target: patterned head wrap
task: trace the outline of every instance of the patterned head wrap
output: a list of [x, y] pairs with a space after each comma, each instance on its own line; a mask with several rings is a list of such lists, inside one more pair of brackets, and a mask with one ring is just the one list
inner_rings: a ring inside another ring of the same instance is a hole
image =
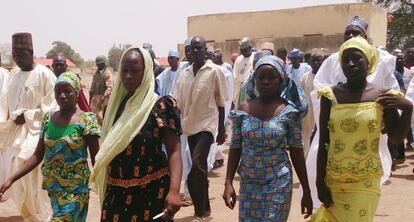
[[348, 25], [346, 26], [348, 27], [352, 26], [356, 27], [365, 33], [367, 33], [368, 28], [368, 24], [362, 17], [358, 16], [353, 16], [350, 21]]
[[29, 49], [33, 50], [32, 36], [31, 33], [14, 33], [12, 37], [12, 48], [15, 49]]
[[282, 80], [281, 91], [281, 97], [303, 114], [306, 114], [308, 106], [308, 102], [304, 93], [303, 89], [297, 86], [291, 79], [286, 76], [286, 67], [283, 61], [279, 58], [275, 56], [265, 56], [260, 58], [254, 67], [254, 71], [248, 82], [246, 84], [246, 90], [248, 95], [252, 98], [256, 98], [257, 96], [255, 93], [255, 84], [257, 72], [257, 69], [263, 65], [269, 65], [276, 69], [276, 70], [281, 76]]
[[240, 47], [241, 50], [245, 49], [249, 49], [247, 48], [252, 47], [252, 45], [249, 38], [246, 37], [242, 39], [242, 41], [241, 39], [239, 43]]
[[376, 67], [378, 63], [380, 51], [379, 50], [370, 44], [369, 44], [367, 40], [359, 36], [350, 39], [343, 43], [339, 51], [339, 60], [342, 67], [342, 56], [344, 51], [348, 49], [354, 48], [360, 50], [364, 55], [369, 63], [368, 74], [372, 74], [375, 70]]
[[77, 74], [72, 71], [67, 71], [58, 76], [57, 81], [56, 79], [56, 84], [61, 83], [66, 83], [70, 85], [76, 92], [78, 95], [81, 88], [81, 80], [78, 74]]

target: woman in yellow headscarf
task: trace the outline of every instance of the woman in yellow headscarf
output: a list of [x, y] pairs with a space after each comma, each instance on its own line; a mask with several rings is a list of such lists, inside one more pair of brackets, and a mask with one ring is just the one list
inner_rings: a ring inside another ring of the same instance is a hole
[[[320, 138], [317, 163], [317, 183], [318, 197], [323, 204], [312, 217], [313, 222], [369, 222], [373, 221], [380, 195], [380, 178], [383, 174], [378, 149], [380, 134], [383, 126], [390, 139], [397, 142], [401, 142], [408, 131], [413, 105], [398, 92], [394, 91], [382, 92], [379, 86], [367, 82], [365, 78], [376, 69], [379, 51], [360, 36], [347, 41], [341, 46], [339, 54], [341, 66], [347, 79], [347, 83], [341, 83], [331, 88], [322, 88], [317, 92], [321, 99], [320, 126]], [[402, 111], [400, 117], [398, 110]]]
[[[115, 81], [114, 90], [110, 97], [103, 125], [103, 143], [96, 157], [96, 161], [91, 178], [91, 182], [98, 191], [102, 210], [101, 221], [162, 221], [170, 219], [180, 208], [180, 198], [179, 193], [180, 187], [182, 166], [179, 137], [181, 130], [179, 112], [174, 99], [168, 96], [160, 98], [154, 93], [154, 85], [153, 62], [148, 52], [141, 48], [129, 48], [123, 55], [121, 59], [119, 78]], [[153, 217], [165, 211], [164, 217], [153, 220]], [[163, 142], [166, 146], [167, 157], [161, 147]]]

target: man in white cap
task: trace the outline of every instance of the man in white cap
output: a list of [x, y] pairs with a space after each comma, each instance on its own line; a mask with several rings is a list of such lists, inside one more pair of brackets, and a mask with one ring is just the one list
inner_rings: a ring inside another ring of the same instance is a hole
[[165, 96], [170, 95], [175, 84], [176, 79], [179, 66], [179, 55], [178, 51], [174, 50], [170, 50], [168, 54], [168, 61], [170, 68], [166, 69], [161, 73], [157, 76], [156, 80], [157, 86], [157, 93], [161, 96]]
[[[188, 144], [188, 140], [186, 135], [182, 134], [180, 137], [181, 147], [181, 154], [183, 162], [183, 167], [182, 178], [185, 182], [183, 188], [183, 193], [181, 197], [182, 205], [183, 206], [188, 206], [192, 205], [192, 201], [189, 192], [187, 184], [187, 177], [191, 169], [192, 163], [192, 159]], [[191, 56], [191, 49], [190, 45], [192, 37], [189, 38], [184, 41], [185, 49], [185, 53], [183, 61], [180, 62], [176, 77], [174, 81], [176, 84], [176, 82], [181, 74], [182, 75], [184, 70], [191, 65], [192, 65], [193, 61], [193, 60]], [[172, 87], [171, 92], [174, 92], [175, 84]]]
[[289, 53], [288, 58], [290, 59], [291, 63], [287, 68], [286, 73], [287, 71], [287, 76], [291, 79], [297, 84], [295, 85], [300, 85], [300, 82], [303, 75], [308, 72], [312, 70], [312, 69], [307, 63], [303, 63], [301, 57], [301, 52], [300, 50], [295, 48]]
[[274, 44], [270, 42], [266, 42], [262, 44], [261, 49], [261, 53], [264, 55], [274, 55]]
[[250, 72], [253, 70], [253, 66], [254, 54], [252, 50], [252, 45], [249, 39], [250, 38], [244, 37], [240, 42], [240, 54], [237, 58], [234, 63], [233, 74], [234, 79], [233, 98], [233, 102], [237, 107], [238, 105], [241, 85], [247, 81], [249, 77]]

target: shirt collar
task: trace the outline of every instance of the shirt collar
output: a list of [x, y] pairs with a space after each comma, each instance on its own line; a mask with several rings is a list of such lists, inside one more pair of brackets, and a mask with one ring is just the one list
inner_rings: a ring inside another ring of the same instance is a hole
[[[212, 68], [215, 64], [210, 60], [206, 60], [205, 64], [200, 68], [198, 72], [199, 72], [205, 69]], [[194, 75], [193, 70], [193, 66], [194, 62], [189, 68], [189, 69]]]

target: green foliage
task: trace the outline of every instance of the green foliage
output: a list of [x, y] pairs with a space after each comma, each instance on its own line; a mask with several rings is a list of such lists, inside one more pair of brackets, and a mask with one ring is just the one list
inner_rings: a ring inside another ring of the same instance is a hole
[[389, 13], [392, 17], [391, 22], [388, 26], [387, 41], [387, 48], [390, 50], [397, 48], [405, 49], [405, 48], [414, 46], [414, 0], [364, 0], [361, 2], [370, 2], [381, 6], [387, 9]]
[[115, 44], [109, 49], [108, 54], [108, 65], [113, 68], [114, 71], [118, 71], [120, 60], [122, 55], [125, 50], [132, 46], [133, 45], [127, 44], [121, 45], [120, 43], [117, 47]]
[[392, 13], [393, 17], [391, 24], [389, 24], [388, 33], [388, 48], [393, 49], [398, 47], [403, 49], [405, 48], [414, 46], [414, 5], [402, 4], [397, 10]]
[[71, 46], [66, 43], [62, 41], [55, 41], [52, 43], [53, 47], [48, 53], [47, 52], [46, 58], [50, 59], [58, 55], [63, 55], [68, 59], [70, 60], [78, 66], [81, 66], [84, 61], [80, 54], [75, 52], [71, 47]]

